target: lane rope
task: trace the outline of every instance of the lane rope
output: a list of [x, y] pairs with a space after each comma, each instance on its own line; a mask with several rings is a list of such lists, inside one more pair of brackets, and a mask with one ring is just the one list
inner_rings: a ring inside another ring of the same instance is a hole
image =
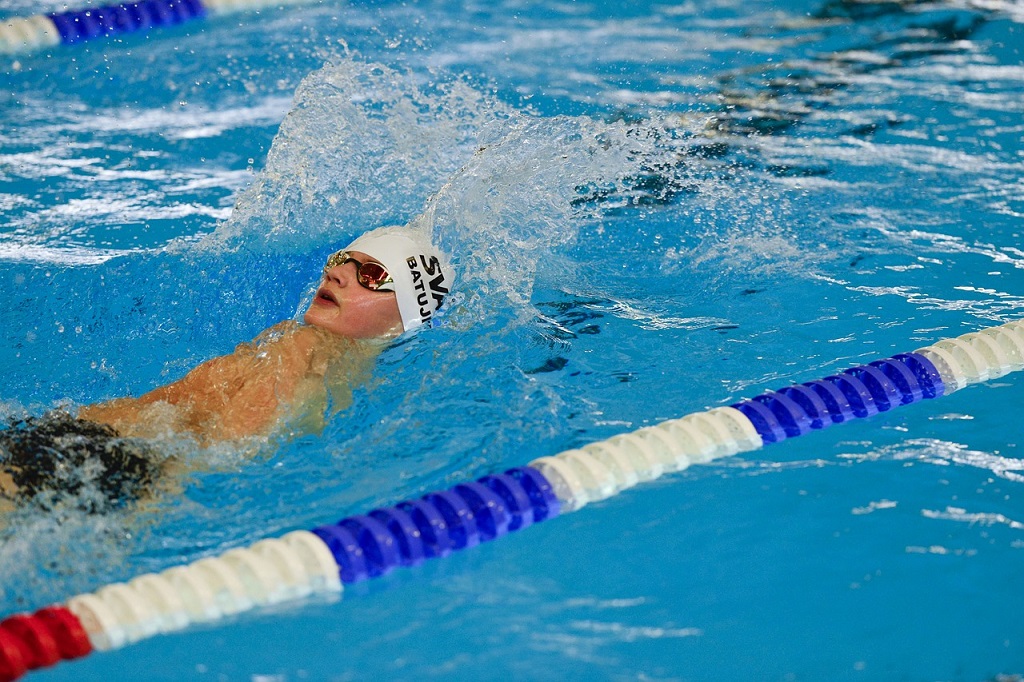
[[123, 35], [202, 19], [209, 14], [216, 15], [310, 3], [314, 0], [141, 0], [139, 1], [24, 17], [0, 18], [0, 54], [25, 54], [60, 45], [71, 45], [98, 38]]
[[185, 628], [192, 623], [210, 622], [259, 607], [302, 599], [311, 595], [341, 595], [344, 585], [382, 576], [401, 566], [409, 567], [474, 546], [608, 498], [634, 486], [697, 463], [703, 463], [927, 399], [932, 399], [1024, 368], [1024, 321], [1014, 321], [849, 369], [821, 379], [770, 391], [727, 407], [719, 407], [534, 460], [530, 465], [491, 475], [306, 531], [300, 530], [192, 562], [103, 587], [31, 613], [15, 614], [0, 621], [0, 682], [12, 681], [32, 670]]

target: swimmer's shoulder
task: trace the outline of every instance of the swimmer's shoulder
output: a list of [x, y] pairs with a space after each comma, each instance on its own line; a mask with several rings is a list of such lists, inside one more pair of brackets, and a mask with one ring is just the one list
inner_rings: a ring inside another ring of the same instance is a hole
[[278, 360], [288, 364], [297, 363], [315, 366], [345, 357], [353, 358], [367, 354], [358, 341], [337, 335], [318, 327], [293, 320], [288, 320], [277, 324], [262, 333], [250, 343], [239, 345], [237, 352]]
[[280, 353], [289, 349], [310, 350], [314, 347], [327, 342], [317, 328], [306, 325], [294, 320], [285, 320], [263, 331], [251, 341], [238, 344], [235, 349], [236, 355]]

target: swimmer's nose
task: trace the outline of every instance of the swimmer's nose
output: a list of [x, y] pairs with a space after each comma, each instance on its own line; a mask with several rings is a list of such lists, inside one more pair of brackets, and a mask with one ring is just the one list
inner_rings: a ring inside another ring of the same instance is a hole
[[351, 262], [343, 264], [337, 265], [325, 272], [325, 278], [335, 282], [340, 286], [347, 286], [356, 277], [356, 267], [354, 263]]

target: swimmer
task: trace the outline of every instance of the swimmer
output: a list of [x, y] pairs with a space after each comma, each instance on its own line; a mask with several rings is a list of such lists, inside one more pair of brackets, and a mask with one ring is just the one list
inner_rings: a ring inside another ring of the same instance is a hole
[[312, 432], [322, 427], [326, 418], [350, 404], [352, 386], [369, 373], [373, 360], [390, 339], [430, 323], [451, 289], [453, 274], [446, 256], [418, 234], [405, 227], [388, 227], [370, 231], [327, 259], [316, 295], [300, 321], [284, 321], [263, 332], [251, 342], [240, 344], [233, 353], [206, 361], [178, 380], [137, 397], [127, 397], [81, 407], [76, 418], [62, 411], [16, 422], [0, 432], [0, 497], [29, 497], [55, 483], [52, 477], [90, 462], [103, 469], [97, 480], [108, 482], [103, 491], [111, 497], [135, 496], [160, 476], [151, 440], [171, 436], [193, 437], [201, 446], [268, 435], [286, 425], [293, 432]]

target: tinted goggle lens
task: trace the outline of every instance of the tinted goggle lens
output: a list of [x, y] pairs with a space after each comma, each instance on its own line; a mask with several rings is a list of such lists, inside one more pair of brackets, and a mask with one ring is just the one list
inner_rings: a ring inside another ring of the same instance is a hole
[[384, 290], [382, 289], [393, 282], [387, 270], [381, 264], [374, 262], [359, 263], [357, 274], [360, 284], [369, 289], [377, 291]]
[[373, 291], [379, 291], [383, 292], [394, 291], [393, 280], [387, 270], [382, 264], [374, 262], [367, 262], [363, 263], [353, 258], [345, 251], [339, 251], [329, 257], [324, 268], [325, 274], [333, 268], [351, 262], [355, 263], [357, 270], [357, 281], [364, 287]]

